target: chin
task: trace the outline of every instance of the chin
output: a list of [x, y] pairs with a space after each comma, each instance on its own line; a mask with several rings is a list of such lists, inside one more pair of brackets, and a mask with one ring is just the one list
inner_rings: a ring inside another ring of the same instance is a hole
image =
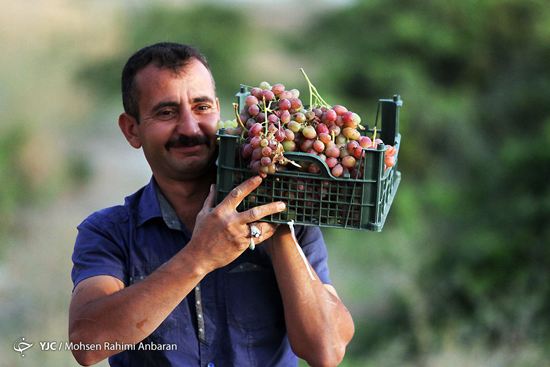
[[204, 177], [215, 175], [217, 170], [216, 161], [215, 158], [210, 160], [197, 162], [186, 162], [186, 164], [180, 165], [176, 170], [179, 180], [186, 181], [197, 179]]

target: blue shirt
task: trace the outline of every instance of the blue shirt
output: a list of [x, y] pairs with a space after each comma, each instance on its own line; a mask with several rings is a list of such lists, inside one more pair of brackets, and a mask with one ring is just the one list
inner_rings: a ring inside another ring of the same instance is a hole
[[[253, 251], [247, 250], [233, 262], [208, 274], [185, 298], [149, 337], [134, 345], [110, 345], [121, 352], [109, 358], [110, 366], [197, 366], [206, 367], [221, 366], [297, 366], [297, 358], [292, 352], [287, 338], [281, 297], [269, 255], [264, 247], [260, 245]], [[92, 214], [79, 225], [73, 256], [72, 280], [75, 286], [85, 278], [100, 275], [109, 275], [120, 279], [126, 286], [130, 286], [145, 278], [184, 247], [190, 240], [192, 234], [186, 229], [157, 187], [152, 178], [149, 184], [125, 199], [125, 204], [104, 209]], [[326, 247], [319, 227], [296, 227], [296, 236], [305, 254], [322, 282], [330, 285]]]

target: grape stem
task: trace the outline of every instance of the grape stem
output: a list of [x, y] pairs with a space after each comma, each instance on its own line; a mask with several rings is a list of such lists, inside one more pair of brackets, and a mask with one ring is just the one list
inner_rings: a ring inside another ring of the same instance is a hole
[[241, 134], [241, 139], [244, 140], [244, 133], [248, 131], [242, 121], [238, 112], [238, 107], [239, 107], [238, 103], [233, 103], [235, 115], [236, 119], [242, 127], [243, 129], [242, 133]]
[[239, 107], [238, 103], [233, 103], [234, 110], [236, 119], [240, 124], [243, 128], [244, 131], [248, 131], [242, 121], [238, 112], [238, 107]]
[[333, 107], [325, 101], [320, 95], [316, 88], [315, 87], [311, 82], [308, 77], [303, 68], [300, 68], [300, 70], [304, 76], [308, 84], [310, 95], [310, 107], [313, 107], [313, 97], [314, 95], [316, 99], [315, 104], [317, 106], [329, 108], [329, 109]]
[[268, 109], [269, 111], [267, 104], [266, 106], [266, 102], [265, 95], [263, 97], [263, 104], [265, 124], [265, 135], [267, 135], [269, 131], [268, 129], [269, 125], [268, 120], [267, 122], [268, 113]]

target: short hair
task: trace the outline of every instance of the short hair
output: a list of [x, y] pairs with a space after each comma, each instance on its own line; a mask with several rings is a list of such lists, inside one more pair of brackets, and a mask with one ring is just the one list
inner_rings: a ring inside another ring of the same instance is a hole
[[153, 62], [157, 67], [171, 69], [174, 73], [179, 74], [194, 58], [202, 63], [212, 75], [209, 64], [206, 58], [196, 47], [177, 43], [167, 42], [161, 42], [142, 48], [130, 57], [124, 67], [122, 72], [121, 83], [122, 99], [124, 110], [129, 115], [135, 117], [139, 124], [139, 104], [140, 92], [135, 82], [137, 73]]

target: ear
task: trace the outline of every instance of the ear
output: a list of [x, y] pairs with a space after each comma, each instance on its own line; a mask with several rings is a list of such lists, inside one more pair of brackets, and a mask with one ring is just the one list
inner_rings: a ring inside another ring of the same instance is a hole
[[122, 132], [131, 146], [137, 149], [141, 148], [141, 142], [138, 129], [138, 124], [135, 118], [131, 116], [126, 113], [122, 113], [119, 117], [119, 126]]

